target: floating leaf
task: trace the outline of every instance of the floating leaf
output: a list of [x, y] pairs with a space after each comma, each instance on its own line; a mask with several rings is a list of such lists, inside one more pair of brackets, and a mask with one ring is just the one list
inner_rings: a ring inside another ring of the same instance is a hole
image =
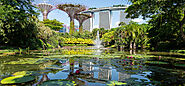
[[11, 75], [17, 76], [22, 75], [24, 76], [33, 75], [39, 74], [33, 71], [19, 71], [21, 72], [17, 72]]
[[127, 85], [127, 83], [120, 82], [116, 81], [111, 81], [106, 85], [110, 86], [121, 85]]
[[184, 67], [185, 67], [185, 64], [175, 64], [175, 66]]
[[168, 62], [156, 61], [147, 61], [144, 63], [153, 64], [168, 64]]
[[41, 61], [43, 59], [37, 58], [21, 58], [23, 59], [19, 59], [18, 61], [11, 61], [3, 64], [40, 64], [45, 62]]
[[75, 81], [65, 80], [52, 80], [44, 82], [39, 86], [75, 86], [75, 84], [76, 86]]
[[6, 79], [1, 80], [1, 84], [14, 84], [23, 83], [35, 80], [35, 77], [33, 76], [28, 76], [18, 75], [20, 76], [15, 76], [4, 78]]

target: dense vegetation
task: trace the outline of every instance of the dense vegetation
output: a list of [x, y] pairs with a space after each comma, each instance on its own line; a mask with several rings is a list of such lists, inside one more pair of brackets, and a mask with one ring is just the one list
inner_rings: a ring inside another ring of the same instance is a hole
[[[4, 0], [0, 0], [0, 46], [9, 46], [17, 48], [25, 48], [36, 49], [43, 48], [41, 49], [54, 48], [59, 48], [59, 47], [77, 44], [81, 45], [85, 44], [86, 45], [92, 45], [96, 37], [98, 29], [100, 32], [100, 38], [102, 39], [104, 47], [114, 47], [119, 50], [128, 49], [147, 49], [156, 50], [179, 49], [185, 49], [185, 34], [184, 30], [185, 26], [185, 13], [184, 4], [183, 0], [175, 0], [177, 1], [172, 0], [168, 1], [164, 0], [164, 1], [158, 0], [160, 1], [155, 1], [149, 2], [152, 0], [130, 0], [133, 4], [126, 9], [127, 14], [128, 13], [127, 17], [137, 18], [141, 15], [144, 19], [150, 17], [149, 24], [139, 24], [135, 22], [130, 22], [128, 25], [123, 22], [120, 22], [119, 27], [109, 30], [105, 30], [104, 28], [95, 29], [91, 32], [85, 31], [82, 33], [77, 32], [73, 32], [73, 34], [63, 33], [56, 32], [63, 27], [63, 23], [56, 20], [49, 20], [39, 21], [37, 17], [38, 13], [34, 9], [36, 8], [32, 5], [31, 0], [18, 1], [16, 0], [10, 1]], [[114, 5], [117, 6], [123, 6], [121, 5]]]
[[180, 49], [178, 48], [184, 49], [185, 47], [185, 30], [184, 32], [185, 24], [185, 11], [184, 7], [185, 1], [183, 0], [129, 0], [133, 3], [131, 6], [130, 5], [126, 11], [128, 13], [127, 17], [136, 18], [137, 18], [140, 16], [141, 16], [145, 19], [146, 18], [151, 18], [149, 22], [149, 23], [152, 27], [149, 32], [149, 37], [151, 38], [150, 43], [151, 43], [151, 47], [155, 49]]
[[36, 12], [32, 9], [34, 9], [34, 6], [31, 5], [31, 0], [18, 1], [16, 0], [11, 1], [7, 0], [0, 0], [0, 41], [1, 39], [0, 44], [2, 45], [6, 45], [20, 47], [26, 47], [30, 46], [34, 47], [38, 46], [38, 39], [36, 38], [38, 30], [36, 29], [37, 27], [36, 16]]
[[104, 46], [106, 46], [115, 47], [119, 49], [117, 50], [130, 49], [142, 49], [146, 48], [145, 49], [150, 47], [149, 39], [147, 35], [150, 28], [150, 26], [146, 24], [139, 24], [135, 22], [133, 22], [131, 21], [128, 25], [124, 24], [116, 28], [112, 28], [111, 30], [104, 30], [102, 27], [101, 29], [94, 29], [93, 32], [95, 34], [97, 30], [101, 31], [100, 32], [100, 37], [103, 41]]

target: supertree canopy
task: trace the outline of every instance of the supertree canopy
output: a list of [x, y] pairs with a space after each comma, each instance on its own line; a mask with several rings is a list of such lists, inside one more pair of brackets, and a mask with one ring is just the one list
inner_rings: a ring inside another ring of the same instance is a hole
[[36, 6], [39, 8], [43, 15], [43, 20], [46, 20], [49, 13], [50, 12], [55, 9], [53, 7], [53, 6], [49, 4], [45, 3], [41, 3]]
[[76, 14], [75, 17], [76, 21], [77, 19], [79, 23], [79, 32], [82, 33], [83, 31], [83, 25], [82, 25], [84, 21], [92, 17], [93, 16], [91, 16], [87, 14]]
[[82, 5], [78, 5], [68, 4], [61, 4], [57, 5], [57, 7], [58, 9], [63, 11], [67, 13], [70, 18], [70, 34], [73, 34], [74, 30], [75, 30], [74, 25], [75, 14], [76, 14], [82, 11], [86, 10], [86, 7]]

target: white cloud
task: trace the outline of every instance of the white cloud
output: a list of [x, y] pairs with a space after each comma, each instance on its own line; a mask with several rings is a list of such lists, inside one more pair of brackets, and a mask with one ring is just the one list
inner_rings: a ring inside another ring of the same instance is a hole
[[137, 19], [133, 19], [132, 21], [140, 23], [144, 21], [144, 20], [140, 18], [135, 18]]
[[93, 28], [99, 28], [99, 25], [94, 25]]

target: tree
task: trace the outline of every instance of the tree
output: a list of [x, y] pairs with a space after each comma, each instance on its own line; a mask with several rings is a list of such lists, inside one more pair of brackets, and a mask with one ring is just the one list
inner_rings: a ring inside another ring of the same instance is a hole
[[127, 24], [125, 22], [121, 22], [120, 21], [119, 26], [123, 26]]
[[37, 34], [36, 19], [38, 18], [34, 17], [38, 15], [37, 14], [34, 10], [35, 7], [32, 5], [31, 0], [15, 0], [11, 1], [7, 0], [0, 0], [0, 34], [0, 40], [2, 40], [0, 43], [5, 45], [21, 47], [26, 47], [35, 46], [37, 45], [33, 43], [37, 43], [36, 34]]
[[[146, 18], [151, 18], [150, 22], [149, 20], [149, 25], [150, 23], [152, 27], [150, 30], [152, 40], [153, 44], [151, 45], [158, 45], [158, 43], [163, 42], [170, 42], [168, 43], [176, 42], [176, 45], [183, 44], [184, 44], [185, 41], [185, 34], [184, 30], [185, 26], [185, 4], [184, 0], [130, 0], [132, 3], [132, 5], [127, 8], [126, 11], [128, 13], [127, 17], [136, 18], [137, 18], [140, 16], [141, 16], [145, 19]], [[172, 45], [174, 45], [173, 43]], [[179, 34], [181, 35], [178, 35]]]
[[58, 31], [63, 27], [63, 23], [60, 22], [55, 19], [53, 20], [46, 19], [48, 20], [45, 20], [41, 23], [44, 23], [44, 25], [49, 27], [53, 30]]
[[114, 31], [109, 31], [111, 32], [108, 32], [102, 35], [104, 36], [102, 36], [103, 42], [105, 42], [108, 46], [110, 42], [114, 40]]
[[135, 22], [132, 22], [132, 21], [127, 25], [121, 26], [117, 28], [116, 29], [114, 33], [114, 35], [115, 43], [118, 48], [118, 50], [122, 50], [125, 47], [127, 47], [131, 49], [132, 51], [132, 49], [136, 50], [139, 47], [143, 48], [141, 49], [145, 48], [148, 43], [149, 40], [147, 34], [148, 28], [149, 30], [148, 26], [144, 25], [145, 24], [141, 25], [140, 25]]
[[44, 42], [43, 47], [45, 49], [48, 47], [47, 42], [52, 35], [52, 30], [48, 27], [46, 26], [42, 23], [38, 23], [38, 32], [37, 37], [43, 41]]
[[70, 34], [72, 35], [73, 34], [75, 29], [74, 25], [74, 21], [75, 15], [76, 14], [87, 9], [85, 8], [87, 7], [80, 5], [66, 4], [61, 4], [57, 5], [57, 7], [58, 9], [63, 11], [67, 13], [69, 15], [70, 19]]

